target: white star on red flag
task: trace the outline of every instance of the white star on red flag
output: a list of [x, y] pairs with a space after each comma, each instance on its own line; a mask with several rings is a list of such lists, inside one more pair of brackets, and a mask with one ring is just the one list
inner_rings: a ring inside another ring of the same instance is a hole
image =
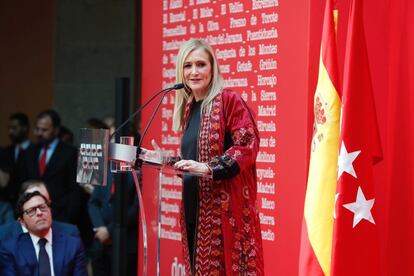
[[337, 179], [339, 179], [343, 172], [347, 172], [348, 173], [356, 178], [357, 178], [353, 165], [354, 161], [361, 152], [361, 150], [352, 152], [348, 152], [345, 145], [343, 141], [342, 142], [340, 152], [338, 159], [338, 172]]
[[356, 201], [352, 203], [342, 205], [344, 206], [344, 207], [354, 213], [353, 225], [353, 229], [362, 219], [365, 219], [374, 224], [375, 224], [375, 222], [371, 213], [371, 210], [374, 204], [375, 200], [375, 199], [366, 200], [366, 199], [361, 187], [359, 185], [358, 189]]

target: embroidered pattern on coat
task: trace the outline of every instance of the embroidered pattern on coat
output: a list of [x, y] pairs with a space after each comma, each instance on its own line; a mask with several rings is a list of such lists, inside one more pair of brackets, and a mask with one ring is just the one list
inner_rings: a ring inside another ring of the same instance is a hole
[[[200, 177], [199, 182], [199, 213], [196, 234], [194, 274], [191, 273], [191, 264], [189, 256], [184, 214], [183, 208], [181, 208], [181, 223], [184, 259], [187, 275], [262, 275], [263, 271], [261, 240], [257, 209], [249, 191], [252, 185], [239, 180], [236, 184], [231, 181], [214, 181]], [[219, 94], [214, 100], [211, 113], [208, 117], [204, 112], [202, 116], [198, 144], [199, 162], [210, 162], [223, 155], [225, 125], [222, 120], [224, 119], [222, 94]], [[229, 164], [243, 157], [241, 149], [245, 147], [252, 148], [254, 143], [258, 143], [255, 134], [255, 130], [254, 125], [237, 129], [232, 133], [234, 148], [228, 152]], [[183, 122], [187, 122], [191, 107], [192, 97], [186, 105]], [[237, 189], [231, 186], [237, 184]]]

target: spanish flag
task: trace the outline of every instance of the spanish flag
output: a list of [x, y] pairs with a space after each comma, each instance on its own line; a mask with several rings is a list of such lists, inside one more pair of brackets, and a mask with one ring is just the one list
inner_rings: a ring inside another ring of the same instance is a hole
[[299, 275], [303, 276], [322, 275], [330, 275], [334, 213], [335, 196], [337, 180], [337, 166], [339, 142], [339, 138], [341, 103], [339, 90], [336, 45], [336, 32], [332, 0], [327, 0], [325, 8], [321, 44], [318, 82], [314, 97], [314, 128], [311, 148], [311, 152], [303, 221], [299, 267]]

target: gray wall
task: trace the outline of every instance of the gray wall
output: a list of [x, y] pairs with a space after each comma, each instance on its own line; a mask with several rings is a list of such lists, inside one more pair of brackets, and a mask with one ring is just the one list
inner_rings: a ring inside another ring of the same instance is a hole
[[[84, 127], [84, 122], [91, 117], [101, 118], [114, 115], [115, 91], [115, 77], [129, 77], [131, 81], [131, 91], [135, 91], [135, 69], [136, 51], [135, 47], [136, 29], [136, 9], [134, 0], [62, 0], [57, 2], [56, 13], [56, 32], [54, 93], [54, 107], [62, 116], [63, 124], [71, 129], [77, 140], [79, 127]], [[131, 105], [135, 100], [131, 99]]]

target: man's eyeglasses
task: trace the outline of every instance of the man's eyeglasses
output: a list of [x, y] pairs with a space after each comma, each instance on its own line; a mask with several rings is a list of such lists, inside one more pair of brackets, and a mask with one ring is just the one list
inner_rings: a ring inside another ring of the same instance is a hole
[[38, 208], [41, 212], [45, 212], [49, 209], [49, 205], [45, 203], [38, 205], [31, 208], [27, 209], [22, 212], [26, 213], [29, 217], [33, 217], [36, 213], [36, 212]]

